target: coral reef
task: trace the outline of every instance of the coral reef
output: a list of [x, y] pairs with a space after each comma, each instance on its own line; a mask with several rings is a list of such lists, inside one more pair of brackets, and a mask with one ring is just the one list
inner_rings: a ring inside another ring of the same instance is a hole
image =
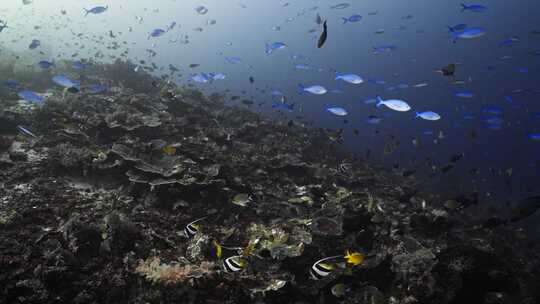
[[[141, 71], [130, 78], [131, 65], [118, 62], [110, 66], [92, 66], [111, 82], [111, 90], [103, 94], [69, 94], [53, 91], [45, 104], [37, 107], [6, 98], [0, 101], [0, 256], [0, 303], [415, 303], [539, 303], [539, 245], [532, 245], [511, 227], [483, 228], [464, 209], [444, 210], [444, 204], [416, 192], [414, 180], [372, 168], [346, 153], [332, 131], [306, 128], [293, 122], [272, 121], [242, 108], [227, 106], [220, 95], [206, 96], [195, 90], [176, 88], [166, 97], [155, 88], [143, 89], [155, 79]], [[317, 281], [309, 275], [316, 261], [328, 257], [330, 272]], [[16, 125], [26, 125], [37, 137], [18, 133]]]

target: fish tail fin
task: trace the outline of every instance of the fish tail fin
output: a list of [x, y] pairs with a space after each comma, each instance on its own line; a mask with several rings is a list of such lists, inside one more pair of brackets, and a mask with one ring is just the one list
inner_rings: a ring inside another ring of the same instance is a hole
[[377, 102], [376, 107], [381, 107], [384, 103], [384, 102], [381, 97], [377, 95], [376, 98], [378, 100], [378, 104]]
[[415, 118], [419, 118], [420, 117], [420, 113], [418, 112], [416, 112], [416, 114]]
[[348, 18], [344, 17], [342, 17], [343, 23], [344, 24], [346, 24], [348, 22]]
[[300, 84], [298, 84], [298, 91], [299, 95], [303, 95], [305, 91], [305, 89], [304, 85]]
[[85, 12], [85, 17], [87, 17], [87, 16], [90, 12], [90, 11], [84, 8], [83, 9]]
[[445, 26], [448, 28], [449, 32], [454, 32], [454, 29], [450, 26]]
[[271, 50], [269, 43], [265, 43], [265, 52], [267, 55], [271, 54], [272, 51]]
[[462, 3], [461, 2], [462, 11], [461, 9], [462, 12], [468, 9], [468, 6], [466, 4]]

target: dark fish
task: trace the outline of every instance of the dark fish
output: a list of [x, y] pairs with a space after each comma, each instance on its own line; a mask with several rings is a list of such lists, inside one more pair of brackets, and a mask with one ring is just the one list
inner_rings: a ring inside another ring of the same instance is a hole
[[195, 68], [201, 65], [199, 64], [190, 64], [189, 67], [191, 68]]
[[323, 26], [323, 31], [320, 36], [318, 42], [317, 47], [320, 48], [323, 46], [326, 41], [327, 37], [327, 21], [324, 21]]
[[534, 214], [540, 207], [540, 196], [534, 196], [520, 200], [516, 205], [511, 208], [511, 214], [509, 219], [503, 219], [496, 216], [489, 219], [482, 224], [483, 228], [493, 229], [506, 224], [510, 222], [514, 223], [524, 219]]
[[520, 201], [512, 208], [511, 213], [510, 222], [516, 222], [522, 220], [534, 214], [540, 207], [540, 196], [529, 197], [524, 199]]
[[464, 157], [464, 153], [458, 153], [460, 154], [456, 154], [451, 157], [450, 160], [451, 163], [455, 163]]
[[0, 33], [6, 28], [10, 28], [7, 26], [7, 22], [1, 21], [0, 22]]
[[321, 25], [323, 22], [323, 20], [319, 14], [320, 13], [317, 13], [316, 20], [315, 20], [318, 25]]
[[251, 76], [249, 77], [249, 81], [252, 85], [254, 83], [254, 79], [253, 76]]
[[442, 173], [446, 173], [450, 171], [450, 170], [454, 168], [454, 164], [448, 164], [446, 165], [442, 167], [441, 166], [441, 171]]
[[454, 76], [455, 71], [456, 67], [456, 64], [452, 63], [444, 67], [443, 67], [439, 70], [436, 71], [439, 72], [443, 74], [443, 76]]
[[79, 93], [80, 91], [77, 87], [73, 86], [75, 87], [71, 87], [67, 88], [67, 92], [74, 94]]
[[492, 217], [483, 223], [482, 227], [488, 229], [493, 229], [498, 227], [502, 225], [504, 225], [509, 221], [505, 220], [504, 220], [498, 217]]
[[455, 209], [463, 209], [469, 207], [473, 205], [477, 205], [479, 201], [479, 198], [478, 193], [473, 193], [469, 195], [467, 195], [463, 194], [457, 197], [452, 198], [451, 200], [459, 203], [459, 206]]
[[403, 171], [402, 174], [403, 177], [408, 177], [412, 175], [417, 171], [414, 170], [405, 170], [407, 171]]

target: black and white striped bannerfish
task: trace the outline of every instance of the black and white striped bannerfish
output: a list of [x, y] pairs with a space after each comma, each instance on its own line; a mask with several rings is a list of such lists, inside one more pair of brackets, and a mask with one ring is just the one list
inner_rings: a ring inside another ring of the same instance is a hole
[[337, 171], [342, 174], [345, 174], [352, 169], [352, 165], [349, 163], [339, 163], [337, 167]]
[[206, 218], [208, 216], [205, 216], [189, 223], [188, 223], [184, 229], [184, 234], [186, 237], [187, 238], [191, 238], [195, 236], [199, 231], [201, 227], [197, 222], [198, 222]]
[[238, 272], [242, 270], [246, 267], [247, 263], [243, 256], [237, 255], [236, 256], [232, 256], [228, 258], [223, 261], [223, 267], [226, 273]]
[[340, 255], [337, 256], [327, 257], [319, 260], [313, 264], [310, 270], [310, 273], [311, 277], [315, 280], [319, 280], [329, 275], [335, 268], [334, 264], [329, 263], [325, 263], [325, 261], [341, 257]]

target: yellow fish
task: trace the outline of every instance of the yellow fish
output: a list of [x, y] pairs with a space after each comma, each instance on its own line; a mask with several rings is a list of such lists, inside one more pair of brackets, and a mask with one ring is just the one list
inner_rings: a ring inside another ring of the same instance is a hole
[[365, 255], [359, 252], [347, 250], [345, 255], [344, 258], [345, 258], [347, 263], [353, 265], [353, 266], [357, 266], [363, 263], [364, 259], [365, 259]]
[[175, 147], [171, 145], [168, 145], [164, 147], [163, 150], [166, 154], [171, 156], [174, 155], [175, 155], [176, 151], [176, 147]]
[[222, 255], [222, 247], [217, 241], [213, 240], [213, 244], [216, 250], [216, 255], [218, 259], [220, 259]]

